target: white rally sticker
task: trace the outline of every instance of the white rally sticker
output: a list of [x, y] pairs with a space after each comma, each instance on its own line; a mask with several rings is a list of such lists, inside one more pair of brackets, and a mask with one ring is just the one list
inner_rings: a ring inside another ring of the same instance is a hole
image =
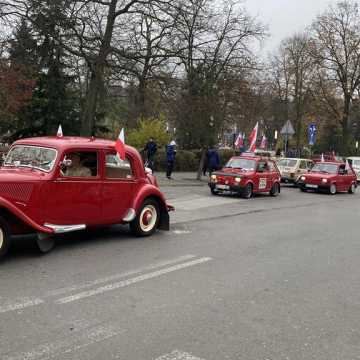
[[267, 184], [267, 179], [265, 178], [260, 178], [259, 181], [259, 189], [265, 189]]

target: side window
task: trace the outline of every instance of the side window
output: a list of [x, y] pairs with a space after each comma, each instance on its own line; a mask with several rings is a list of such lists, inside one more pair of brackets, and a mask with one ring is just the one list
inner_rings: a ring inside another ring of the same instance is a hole
[[259, 172], [263, 172], [267, 171], [267, 163], [263, 161], [259, 161], [257, 168], [258, 173]]
[[274, 163], [271, 161], [269, 161], [268, 164], [268, 169], [271, 173], [272, 172], [276, 171]]
[[305, 160], [301, 160], [300, 165], [300, 169], [305, 169], [303, 170], [307, 169], [307, 162]]
[[114, 153], [115, 154], [111, 153], [112, 154], [106, 154], [105, 173], [106, 178], [111, 179], [131, 179], [133, 174], [133, 173], [129, 159], [123, 160], [122, 160]]
[[65, 156], [64, 160], [70, 160], [68, 166], [61, 170], [61, 175], [69, 177], [96, 177], [98, 174], [98, 152], [90, 152], [80, 151], [78, 152], [70, 152]]
[[340, 165], [339, 169], [339, 173], [340, 175], [344, 175], [348, 172], [345, 170], [345, 165]]
[[308, 169], [311, 169], [313, 166], [313, 162], [309, 161], [308, 160], [308, 164], [307, 162]]

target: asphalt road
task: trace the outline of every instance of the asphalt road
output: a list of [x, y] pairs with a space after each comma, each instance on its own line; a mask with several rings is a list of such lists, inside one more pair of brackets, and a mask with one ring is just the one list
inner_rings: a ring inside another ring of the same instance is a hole
[[172, 216], [171, 232], [160, 232], [151, 238], [133, 239], [124, 227], [116, 227], [91, 233], [78, 233], [58, 239], [58, 245], [52, 253], [39, 257], [32, 248], [30, 239], [18, 239], [10, 253], [0, 265], [0, 360], [79, 359], [166, 360], [211, 360], [234, 359], [279, 360], [286, 359], [347, 360], [360, 359], [360, 248], [359, 223], [360, 195], [339, 194], [335, 196], [300, 193], [297, 189], [285, 188], [279, 197], [260, 196], [247, 200], [231, 197], [212, 197], [205, 185], [163, 188], [177, 210]]

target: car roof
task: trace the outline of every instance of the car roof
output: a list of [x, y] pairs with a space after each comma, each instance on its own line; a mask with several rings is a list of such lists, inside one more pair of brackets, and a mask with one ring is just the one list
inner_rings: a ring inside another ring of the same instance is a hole
[[237, 155], [239, 156], [234, 156], [230, 159], [243, 159], [259, 161], [261, 160], [266, 161], [272, 161], [274, 160], [270, 159], [267, 157], [248, 155]]
[[287, 158], [283, 157], [285, 158], [279, 158], [278, 161], [285, 160], [294, 160], [299, 161], [297, 160], [304, 161], [312, 161], [311, 159], [303, 158]]

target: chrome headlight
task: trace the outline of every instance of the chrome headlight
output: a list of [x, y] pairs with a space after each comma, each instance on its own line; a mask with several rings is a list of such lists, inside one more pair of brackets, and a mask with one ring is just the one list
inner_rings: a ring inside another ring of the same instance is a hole
[[241, 182], [242, 178], [240, 177], [235, 177], [234, 181], [238, 183]]
[[322, 183], [327, 183], [329, 181], [326, 179], [322, 179]]
[[300, 180], [301, 178], [301, 181], [305, 181], [306, 179], [306, 177], [305, 176], [301, 176]]

